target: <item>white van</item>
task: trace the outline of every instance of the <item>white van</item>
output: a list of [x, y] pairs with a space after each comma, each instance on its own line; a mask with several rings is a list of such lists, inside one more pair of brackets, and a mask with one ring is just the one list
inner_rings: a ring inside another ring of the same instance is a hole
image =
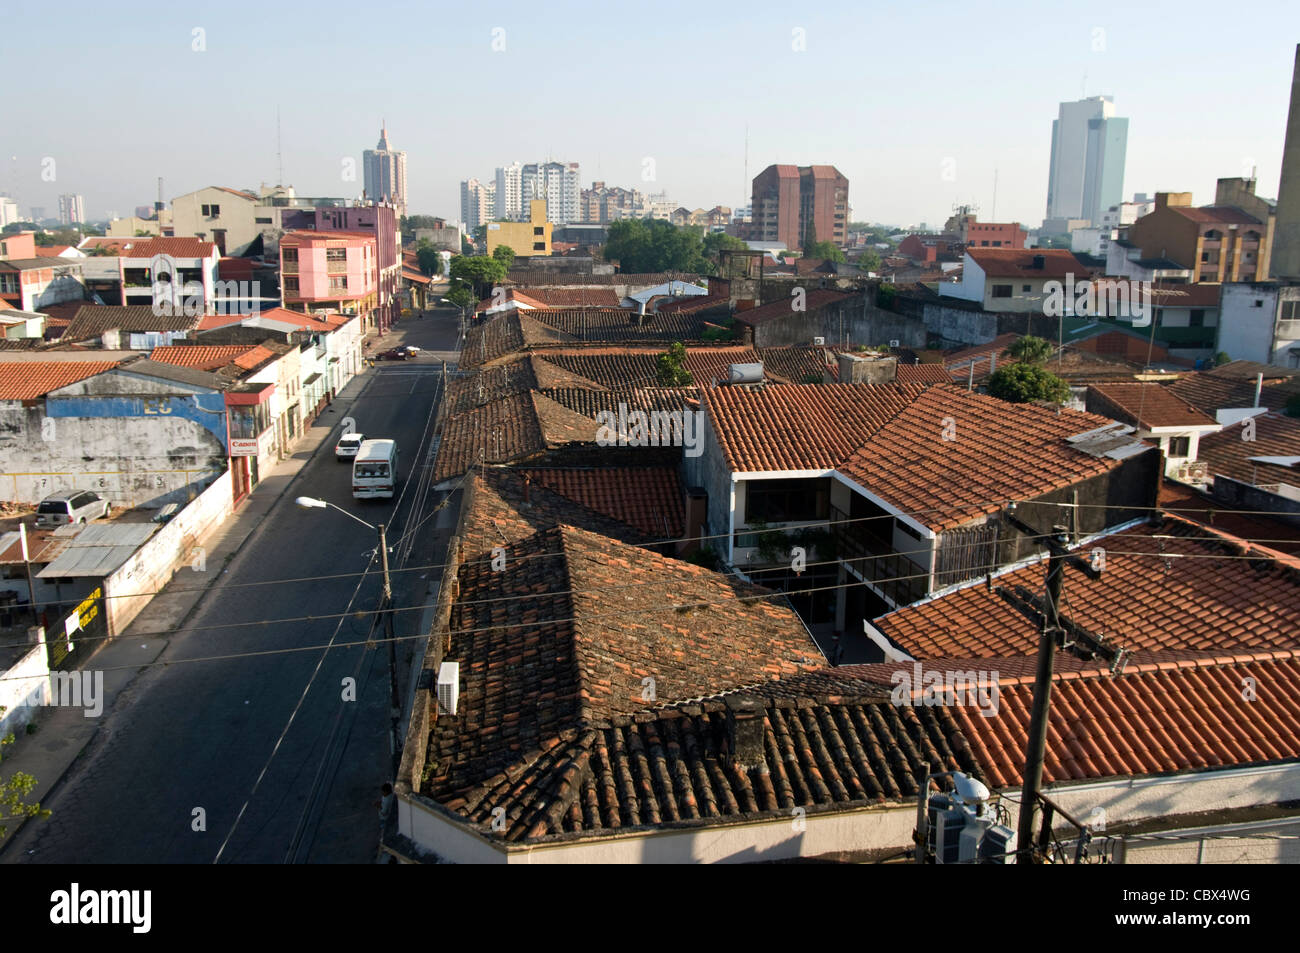
[[353, 495], [355, 499], [393, 498], [397, 475], [398, 455], [395, 441], [390, 439], [369, 439], [362, 442], [354, 460], [352, 481]]

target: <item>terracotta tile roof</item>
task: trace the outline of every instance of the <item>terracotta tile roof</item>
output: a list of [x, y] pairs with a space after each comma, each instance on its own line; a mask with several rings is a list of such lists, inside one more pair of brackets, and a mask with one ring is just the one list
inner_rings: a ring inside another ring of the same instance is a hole
[[671, 467], [617, 468], [530, 468], [524, 471], [531, 478], [533, 485], [541, 485], [594, 511], [604, 514], [636, 528], [649, 539], [680, 539], [684, 531], [684, 491], [676, 469]]
[[703, 320], [680, 313], [662, 314], [649, 312], [639, 320], [636, 312], [628, 309], [582, 310], [574, 309], [547, 309], [528, 313], [526, 318], [555, 329], [577, 341], [608, 343], [623, 343], [661, 341], [667, 342], [700, 340], [705, 326]]
[[869, 436], [909, 405], [925, 390], [920, 384], [769, 386], [760, 391], [725, 387], [705, 389], [703, 401], [728, 467], [734, 472], [760, 472], [790, 470], [831, 470], [846, 460], [865, 443]]
[[[265, 352], [264, 359], [273, 353], [263, 348], [250, 345], [227, 345], [213, 346], [191, 345], [172, 345], [155, 347], [150, 355], [150, 360], [211, 371], [217, 370], [237, 360], [244, 355], [259, 351]], [[239, 366], [245, 366], [242, 361]], [[250, 366], [256, 366], [256, 362]]]
[[830, 371], [832, 381], [838, 378], [838, 365], [834, 362], [828, 363], [826, 348], [800, 345], [758, 348], [759, 357], [763, 364], [765, 377], [770, 380], [791, 384], [803, 384], [807, 378], [815, 377], [817, 383], [822, 383], [824, 372]]
[[672, 314], [688, 314], [725, 306], [729, 306], [731, 296], [727, 293], [715, 295], [695, 296], [683, 299], [665, 302], [658, 306], [656, 313], [661, 315]]
[[[1083, 552], [1102, 547], [1106, 552], [1105, 570], [1099, 582], [1067, 572], [1063, 589], [1063, 620], [1111, 643], [1141, 653], [1171, 650], [1191, 650], [1220, 652], [1300, 646], [1300, 566], [1279, 562], [1283, 555], [1176, 516], [1166, 515], [1157, 523], [1147, 523], [1103, 536]], [[914, 658], [995, 658], [1034, 654], [1042, 624], [1044, 564], [1038, 563], [993, 576], [993, 592], [983, 581], [877, 618], [872, 624]]]
[[[1106, 472], [1119, 465], [1119, 460], [1092, 456], [1069, 445], [1065, 439], [1110, 423], [1095, 415], [1028, 404], [1013, 404], [948, 386], [931, 386], [874, 432], [837, 470], [905, 512], [925, 513], [917, 519], [935, 531], [953, 528], [1000, 509], [1000, 500], [1031, 499]], [[954, 421], [956, 439], [940, 440], [944, 420]]]
[[[634, 347], [549, 350], [541, 355], [546, 362], [609, 388], [619, 388], [653, 386], [658, 380], [657, 359], [665, 347]], [[694, 385], [707, 385], [716, 377], [727, 379], [729, 365], [735, 363], [757, 363], [760, 359], [754, 348], [741, 346], [688, 347], [683, 365], [692, 375]]]
[[[1255, 406], [1255, 381], [1226, 376], [1204, 371], [1185, 374], [1169, 385], [1169, 389], [1177, 396], [1212, 417], [1219, 409], [1246, 408]], [[1289, 396], [1300, 393], [1300, 378], [1288, 380], [1265, 381], [1261, 390], [1260, 405], [1274, 411], [1284, 410]]]
[[1300, 420], [1274, 412], [1254, 416], [1254, 441], [1245, 441], [1246, 432], [1242, 424], [1233, 424], [1214, 434], [1204, 435], [1200, 438], [1198, 460], [1205, 463], [1211, 476], [1223, 476], [1257, 485], [1286, 484], [1300, 487], [1300, 467], [1286, 467], [1276, 464], [1252, 462], [1252, 457], [1300, 457]]
[[1023, 335], [1013, 333], [999, 335], [988, 343], [959, 349], [945, 354], [943, 360], [944, 367], [948, 369], [954, 380], [965, 382], [969, 378], [971, 362], [975, 363], [975, 376], [977, 380], [989, 375], [990, 356], [997, 355], [996, 365], [1001, 365], [1012, 360], [1006, 349]]
[[471, 368], [480, 366], [524, 347], [524, 338], [517, 312], [513, 311], [497, 315], [483, 322], [473, 324], [467, 329], [465, 343], [460, 354], [460, 368]]
[[536, 391], [503, 397], [446, 418], [434, 466], [434, 479], [440, 481], [461, 475], [476, 463], [494, 464], [527, 460], [538, 456], [555, 447], [572, 443], [594, 443], [599, 427], [595, 419], [577, 413]]
[[1142, 428], [1189, 427], [1217, 426], [1215, 419], [1198, 410], [1167, 387], [1154, 383], [1113, 383], [1089, 385], [1086, 405], [1090, 412], [1103, 415]]
[[896, 380], [901, 383], [925, 383], [929, 384], [944, 383], [951, 383], [952, 377], [942, 364], [901, 364], [897, 365]]
[[163, 315], [155, 314], [151, 306], [143, 305], [118, 306], [106, 305], [83, 305], [76, 313], [60, 340], [67, 342], [83, 341], [100, 336], [109, 331], [140, 332], [188, 331], [198, 328], [200, 317], [183, 314]]
[[88, 253], [91, 249], [104, 248], [111, 250], [115, 253], [119, 253], [123, 247], [128, 247], [141, 240], [146, 239], [97, 236], [89, 236], [80, 243], [79, 248]]
[[1215, 377], [1230, 378], [1254, 382], [1259, 374], [1263, 375], [1264, 383], [1289, 381], [1300, 379], [1300, 370], [1290, 369], [1244, 360], [1236, 360], [1208, 370], [1204, 372]]
[[[1158, 347], [1150, 349], [1148, 339], [1123, 331], [1107, 331], [1070, 343], [1059, 360], [1054, 356], [1045, 364], [1048, 370], [1075, 385], [1116, 381], [1131, 381], [1144, 372], [1144, 365], [1149, 352], [1153, 362], [1168, 363], [1167, 351]], [[1007, 348], [1022, 335], [1010, 333], [1001, 335], [986, 344], [951, 351], [942, 356], [943, 366], [948, 369], [954, 383], [965, 385], [972, 380], [971, 366], [973, 361], [973, 380], [976, 385], [984, 383], [990, 375], [990, 367], [994, 365], [994, 370], [1014, 361]], [[989, 357], [996, 353], [996, 361], [991, 364]], [[1130, 363], [1128, 359], [1136, 359], [1142, 363]]]
[[523, 359], [483, 368], [472, 375], [449, 380], [440, 412], [444, 415], [459, 414], [473, 407], [484, 405], [494, 400], [529, 392], [538, 386], [531, 361]]
[[671, 559], [575, 527], [557, 526], [506, 546], [507, 572], [492, 572], [488, 554], [468, 551], [460, 573], [460, 594], [452, 609], [449, 659], [460, 662], [461, 687], [458, 717], [438, 719], [430, 735], [430, 777], [422, 792], [471, 819], [504, 801], [512, 823], [506, 838], [537, 836], [548, 829], [530, 809], [548, 810], [556, 801], [545, 792], [550, 769], [565, 770], [551, 759], [576, 738], [644, 708], [642, 678], [653, 677], [658, 701], [690, 699], [724, 686], [758, 683], [819, 664], [822, 657], [796, 615], [759, 589], [682, 561]]
[[1248, 515], [1223, 508], [1224, 504], [1190, 486], [1167, 479], [1162, 482], [1157, 502], [1162, 510], [1244, 539], [1254, 540], [1270, 548], [1292, 555], [1300, 555], [1300, 531], [1279, 519], [1257, 514]]
[[620, 307], [621, 301], [613, 288], [547, 288], [535, 287], [522, 291], [510, 288], [508, 292], [512, 297], [522, 297], [535, 306], [546, 308], [578, 308], [586, 310], [605, 308], [616, 309]]
[[593, 419], [601, 412], [618, 413], [620, 403], [630, 411], [679, 411], [699, 408], [698, 390], [691, 388], [639, 388], [608, 390], [597, 390], [571, 387], [567, 388], [550, 388], [541, 392], [548, 398], [585, 417]]
[[83, 362], [57, 361], [10, 361], [0, 362], [0, 400], [35, 400], [54, 390], [106, 371], [116, 366], [119, 362], [99, 360]]
[[1181, 206], [1167, 206], [1172, 210], [1186, 218], [1199, 223], [1250, 224], [1260, 225], [1259, 220], [1237, 208], [1228, 206], [1205, 206], [1201, 207]]
[[215, 243], [192, 237], [174, 237], [156, 238], [140, 238], [121, 248], [120, 257], [131, 259], [146, 259], [158, 255], [167, 255], [173, 258], [209, 258], [218, 254], [218, 248]]
[[[1062, 249], [1017, 249], [969, 247], [964, 252], [990, 277], [1019, 277], [1063, 280], [1069, 273], [1081, 278], [1089, 274], [1087, 266], [1069, 251]], [[1035, 258], [1043, 258], [1043, 268], [1034, 267]]]
[[788, 317], [796, 313], [806, 314], [816, 312], [822, 308], [858, 296], [859, 292], [842, 292], [829, 289], [808, 289], [804, 299], [804, 312], [797, 312], [792, 309], [796, 299], [792, 296], [785, 298], [745, 311], [738, 311], [733, 314], [737, 322], [753, 326]]
[[[1053, 688], [1043, 780], [1048, 783], [1163, 774], [1294, 760], [1300, 753], [1300, 662], [1294, 652], [1243, 652], [1223, 658], [1190, 663], [1184, 659], [1133, 665], [1117, 678], [1064, 672]], [[1000, 688], [998, 714], [987, 718], [968, 706], [949, 709], [993, 788], [1020, 786], [1033, 692], [1031, 679]], [[1253, 694], [1242, 691], [1247, 678], [1254, 686]]]

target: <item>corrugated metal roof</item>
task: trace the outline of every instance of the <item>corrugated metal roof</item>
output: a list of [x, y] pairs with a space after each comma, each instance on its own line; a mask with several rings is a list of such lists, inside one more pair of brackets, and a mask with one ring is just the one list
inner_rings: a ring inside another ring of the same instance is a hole
[[59, 538], [65, 530], [79, 530], [65, 537], [66, 541], [51, 563], [37, 574], [38, 578], [66, 577], [92, 577], [99, 578], [109, 575], [123, 564], [159, 528], [149, 523], [104, 523], [62, 527], [54, 535]]

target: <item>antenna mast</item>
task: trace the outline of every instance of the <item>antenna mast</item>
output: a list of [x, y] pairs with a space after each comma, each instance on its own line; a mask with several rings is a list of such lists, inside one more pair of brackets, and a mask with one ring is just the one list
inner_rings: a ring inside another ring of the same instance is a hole
[[280, 107], [277, 105], [277, 186], [282, 188], [283, 184], [282, 155], [281, 125], [280, 118]]

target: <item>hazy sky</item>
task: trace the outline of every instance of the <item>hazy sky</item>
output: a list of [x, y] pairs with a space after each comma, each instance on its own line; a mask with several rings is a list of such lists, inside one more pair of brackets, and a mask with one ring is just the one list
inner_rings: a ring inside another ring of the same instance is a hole
[[[166, 199], [209, 184], [251, 188], [277, 181], [276, 111], [281, 113], [284, 181], [306, 195], [359, 195], [360, 153], [374, 146], [384, 117], [393, 148], [407, 150], [411, 212], [459, 217], [459, 180], [490, 177], [496, 165], [548, 158], [581, 162], [583, 179], [661, 192], [688, 208], [746, 204], [745, 128], [749, 127], [748, 176], [772, 163], [833, 164], [849, 177], [854, 220], [941, 224], [956, 202], [973, 202], [983, 218], [1039, 224], [1045, 212], [1051, 125], [1060, 101], [1110, 94], [1130, 125], [1124, 193], [1192, 190], [1197, 203], [1212, 201], [1215, 179], [1258, 167], [1259, 193], [1275, 198], [1300, 14], [1295, 0], [1207, 3], [910, 2], [724, 3], [672, 2], [434, 4], [373, 2], [169, 4], [6, 2], [0, 3], [0, 31], [4, 36], [7, 119], [0, 127], [1, 190], [54, 216], [59, 192], [82, 193], [91, 219], [153, 202], [161, 175]], [[356, 161], [357, 181], [344, 180], [348, 157]], [[642, 179], [652, 158], [654, 182]]]

